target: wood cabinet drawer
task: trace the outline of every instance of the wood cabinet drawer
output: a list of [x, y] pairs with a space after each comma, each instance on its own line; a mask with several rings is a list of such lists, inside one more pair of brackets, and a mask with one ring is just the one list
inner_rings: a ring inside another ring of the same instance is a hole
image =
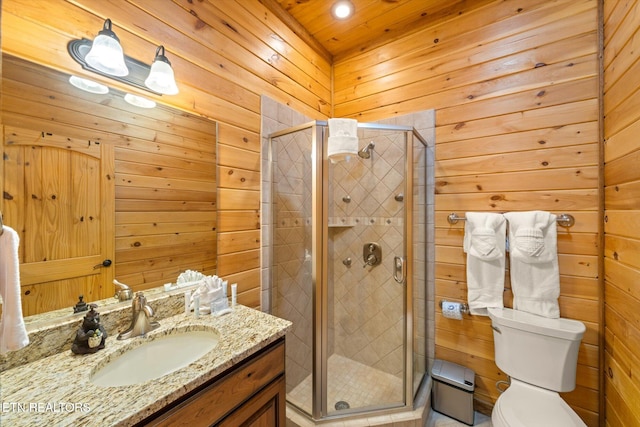
[[273, 347], [241, 364], [235, 369], [219, 379], [214, 379], [212, 383], [158, 417], [143, 424], [151, 426], [187, 426], [191, 427], [210, 426], [217, 422], [244, 403], [279, 376], [284, 375], [284, 359], [285, 351], [284, 340]]

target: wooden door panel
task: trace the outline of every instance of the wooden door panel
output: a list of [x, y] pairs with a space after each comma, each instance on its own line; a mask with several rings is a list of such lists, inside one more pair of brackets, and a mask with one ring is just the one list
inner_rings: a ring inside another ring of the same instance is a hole
[[22, 284], [22, 302], [23, 312], [36, 313], [41, 313], [59, 309], [62, 307], [68, 315], [73, 313], [72, 307], [77, 303], [79, 295], [84, 295], [84, 302], [89, 302], [104, 298], [105, 292], [110, 292], [110, 296], [113, 296], [112, 285], [104, 283], [101, 279], [101, 273], [90, 276], [83, 276], [75, 278], [38, 283], [33, 285], [28, 285]]
[[95, 266], [102, 264], [103, 260], [102, 255], [94, 255], [83, 257], [72, 257], [63, 259], [39, 262], [22, 263], [20, 267], [21, 285], [33, 285], [39, 283], [76, 277], [91, 276], [101, 273]]
[[[88, 142], [91, 148], [85, 148], [79, 141], [38, 131], [10, 127], [4, 128], [3, 206], [5, 223], [16, 230], [20, 237], [20, 265], [24, 316], [75, 305], [79, 294], [84, 294], [87, 303], [113, 295], [113, 287], [108, 285], [113, 279], [113, 268], [93, 268], [107, 259], [114, 259], [113, 235], [115, 211], [113, 169], [114, 165], [113, 146]], [[54, 282], [62, 285], [59, 292], [55, 292]]]

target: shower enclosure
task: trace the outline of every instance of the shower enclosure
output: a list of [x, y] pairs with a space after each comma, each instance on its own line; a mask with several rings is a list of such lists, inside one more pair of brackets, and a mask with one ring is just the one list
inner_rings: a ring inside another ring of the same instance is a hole
[[334, 163], [327, 158], [328, 127], [326, 122], [316, 121], [270, 134], [269, 140], [269, 162], [271, 189], [271, 225], [270, 268], [272, 314], [293, 321], [293, 327], [287, 337], [286, 360], [287, 402], [312, 420], [392, 412], [412, 407], [414, 398], [427, 372], [425, 296], [426, 270], [426, 142], [413, 127], [358, 123], [359, 153], [347, 160]]

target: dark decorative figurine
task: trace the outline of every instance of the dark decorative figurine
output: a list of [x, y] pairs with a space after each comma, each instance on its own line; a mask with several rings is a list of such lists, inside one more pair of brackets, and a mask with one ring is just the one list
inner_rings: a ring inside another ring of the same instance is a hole
[[82, 325], [78, 330], [74, 341], [71, 348], [72, 352], [76, 354], [81, 354], [94, 353], [105, 347], [105, 341], [107, 337], [107, 334], [104, 328], [100, 323], [100, 318], [99, 313], [94, 310], [98, 306], [95, 304], [89, 304], [90, 311], [85, 315]]
[[79, 299], [78, 303], [74, 306], [74, 313], [78, 313], [83, 311], [87, 311], [88, 309], [87, 303], [83, 301], [83, 295], [79, 295]]

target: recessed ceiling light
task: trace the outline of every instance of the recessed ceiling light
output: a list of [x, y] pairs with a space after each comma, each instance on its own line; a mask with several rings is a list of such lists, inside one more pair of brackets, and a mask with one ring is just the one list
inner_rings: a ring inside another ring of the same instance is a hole
[[353, 3], [348, 0], [340, 0], [333, 4], [331, 11], [334, 17], [342, 20], [347, 18], [353, 15], [355, 9]]
[[97, 82], [87, 79], [71, 75], [68, 81], [74, 86], [80, 89], [91, 93], [98, 94], [105, 94], [109, 92], [109, 88], [106, 86]]
[[157, 105], [155, 101], [139, 96], [128, 93], [124, 97], [125, 101], [132, 105], [142, 108], [153, 108]]

